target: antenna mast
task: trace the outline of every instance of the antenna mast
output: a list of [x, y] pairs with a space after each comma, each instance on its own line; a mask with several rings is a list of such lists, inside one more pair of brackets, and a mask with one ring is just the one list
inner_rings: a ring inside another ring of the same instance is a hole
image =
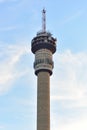
[[46, 32], [46, 10], [44, 8], [42, 11], [42, 31], [45, 32]]

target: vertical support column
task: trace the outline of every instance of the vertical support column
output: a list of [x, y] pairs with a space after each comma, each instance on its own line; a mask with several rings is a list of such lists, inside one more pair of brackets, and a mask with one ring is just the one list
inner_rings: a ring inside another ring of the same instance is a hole
[[37, 86], [38, 86], [37, 91], [37, 130], [50, 130], [50, 74], [47, 72], [39, 72], [37, 76], [38, 76], [37, 79], [38, 77], [37, 81], [38, 79]]

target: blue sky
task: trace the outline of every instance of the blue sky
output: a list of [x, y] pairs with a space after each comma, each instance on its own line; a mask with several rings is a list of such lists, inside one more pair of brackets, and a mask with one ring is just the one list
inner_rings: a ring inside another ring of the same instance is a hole
[[46, 15], [47, 17], [47, 30], [51, 32], [53, 36], [57, 38], [57, 51], [54, 55], [54, 60], [55, 66], [53, 75], [51, 77], [51, 84], [50, 88], [51, 96], [51, 130], [87, 130], [87, 1], [85, 0], [60, 0], [62, 1], [54, 0], [0, 0], [0, 130], [31, 130], [29, 129], [36, 130], [36, 114], [37, 82], [37, 78], [34, 74], [33, 64], [34, 60], [34, 56], [31, 52], [31, 41], [38, 31], [41, 30], [42, 24], [42, 17], [41, 10], [45, 7], [47, 11]]

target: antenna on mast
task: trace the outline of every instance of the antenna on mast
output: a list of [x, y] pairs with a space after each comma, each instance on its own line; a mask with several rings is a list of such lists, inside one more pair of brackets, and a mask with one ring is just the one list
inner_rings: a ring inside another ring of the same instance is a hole
[[44, 8], [42, 11], [42, 31], [45, 32], [46, 32], [46, 10]]

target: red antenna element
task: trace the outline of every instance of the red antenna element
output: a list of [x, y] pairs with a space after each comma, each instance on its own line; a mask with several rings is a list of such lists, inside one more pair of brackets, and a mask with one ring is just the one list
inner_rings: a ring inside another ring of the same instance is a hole
[[46, 10], [44, 8], [42, 11], [42, 31], [45, 32], [46, 32]]

